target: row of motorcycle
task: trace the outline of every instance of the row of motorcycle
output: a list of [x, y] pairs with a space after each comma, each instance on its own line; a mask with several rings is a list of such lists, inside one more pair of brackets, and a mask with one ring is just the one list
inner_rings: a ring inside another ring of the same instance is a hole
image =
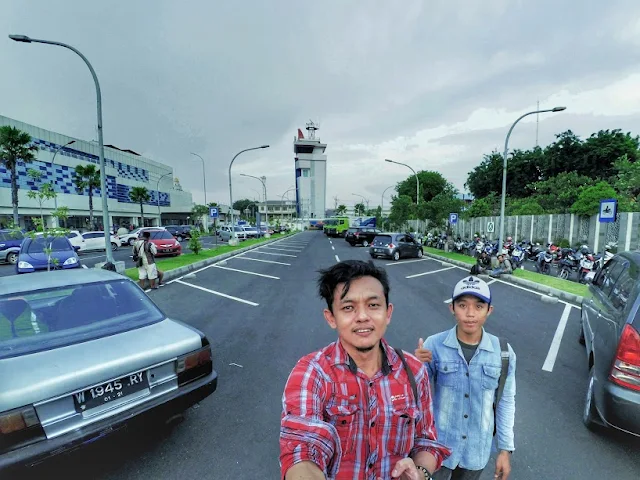
[[[479, 257], [484, 252], [491, 257], [497, 256], [499, 252], [509, 257], [514, 268], [521, 268], [527, 260], [535, 263], [535, 268], [540, 273], [550, 275], [553, 269], [557, 271], [557, 277], [568, 280], [576, 280], [581, 283], [585, 283], [594, 277], [597, 272], [614, 254], [617, 243], [608, 243], [605, 247], [604, 255], [594, 252], [588, 245], [584, 244], [577, 248], [562, 248], [552, 243], [544, 245], [526, 240], [516, 243], [508, 236], [500, 252], [499, 241], [490, 241], [481, 236], [469, 241], [458, 238], [449, 242], [449, 250], [475, 257]], [[438, 236], [426, 236], [425, 243], [432, 247], [445, 250], [447, 239], [444, 235]]]

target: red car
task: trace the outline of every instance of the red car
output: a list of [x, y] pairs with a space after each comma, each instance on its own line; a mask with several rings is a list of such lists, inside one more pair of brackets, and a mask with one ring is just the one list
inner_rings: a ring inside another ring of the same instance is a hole
[[149, 231], [151, 235], [150, 240], [156, 247], [158, 257], [165, 256], [177, 256], [181, 254], [181, 245], [167, 229], [161, 229], [145, 228], [147, 229], [141, 230], [139, 238], [142, 238], [142, 233], [145, 231]]

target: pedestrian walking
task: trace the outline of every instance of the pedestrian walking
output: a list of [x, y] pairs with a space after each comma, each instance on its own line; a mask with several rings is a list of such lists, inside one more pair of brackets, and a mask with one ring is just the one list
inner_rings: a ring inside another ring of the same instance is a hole
[[284, 390], [280, 435], [280, 454], [281, 478], [289, 480], [338, 479], [385, 479], [424, 480], [430, 478], [450, 452], [438, 439], [434, 422], [428, 371], [413, 355], [391, 347], [383, 337], [392, 317], [393, 306], [389, 301], [389, 284], [386, 272], [370, 263], [349, 259], [320, 272], [318, 283], [319, 293], [327, 305], [323, 312], [326, 321], [337, 333], [337, 341], [300, 359], [290, 374]]
[[[149, 241], [150, 239], [150, 231], [144, 231], [142, 235], [143, 238], [136, 241], [133, 247], [133, 258], [138, 270], [139, 281], [141, 288], [146, 289], [145, 284], [148, 279], [151, 290], [152, 289], [157, 289], [156, 280], [159, 276], [157, 267], [155, 261], [155, 255], [157, 255], [157, 249], [155, 245]], [[161, 283], [162, 278], [159, 278]]]
[[494, 478], [507, 480], [511, 471], [511, 456], [514, 450], [514, 431], [516, 380], [516, 356], [510, 345], [504, 340], [485, 331], [484, 326], [493, 309], [490, 289], [486, 282], [474, 276], [470, 276], [456, 283], [449, 308], [456, 321], [456, 327], [427, 338], [426, 343], [419, 339], [415, 354], [427, 367], [431, 382], [434, 387], [434, 408], [440, 441], [452, 449], [452, 454], [445, 460], [442, 468], [434, 476], [434, 480], [478, 480], [489, 460], [494, 437], [498, 451], [496, 461]]

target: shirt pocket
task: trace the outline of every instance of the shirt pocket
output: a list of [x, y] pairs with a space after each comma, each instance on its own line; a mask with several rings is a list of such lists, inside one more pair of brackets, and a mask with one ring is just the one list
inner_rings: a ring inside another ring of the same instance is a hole
[[436, 385], [439, 387], [445, 387], [454, 389], [457, 388], [460, 365], [455, 362], [439, 362], [436, 366], [437, 370]]
[[399, 455], [404, 457], [408, 456], [413, 446], [416, 430], [418, 411], [414, 405], [411, 387], [404, 385], [402, 394], [392, 396], [389, 404], [386, 410], [386, 424], [383, 433], [384, 438], [386, 438], [387, 452], [395, 455]]
[[354, 452], [358, 435], [359, 425], [361, 421], [361, 411], [357, 395], [353, 394], [345, 395], [341, 393], [342, 389], [337, 386], [335, 387], [328, 401], [325, 411], [327, 421], [334, 426], [337, 432], [343, 456], [350, 454]]
[[488, 390], [495, 390], [498, 388], [498, 384], [501, 371], [501, 367], [494, 365], [482, 365], [482, 388]]

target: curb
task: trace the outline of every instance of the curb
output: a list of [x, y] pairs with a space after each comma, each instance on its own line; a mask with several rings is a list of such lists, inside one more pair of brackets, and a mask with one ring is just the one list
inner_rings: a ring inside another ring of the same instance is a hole
[[182, 277], [189, 273], [219, 262], [242, 253], [288, 238], [294, 237], [302, 232], [296, 232], [296, 233], [275, 239], [266, 241], [246, 247], [240, 248], [236, 250], [203, 260], [196, 262], [192, 264], [180, 267], [164, 272], [164, 276], [163, 280], [165, 284], [169, 281]]
[[[579, 295], [570, 293], [551, 287], [528, 280], [509, 275], [502, 275], [499, 279], [502, 281], [527, 288], [535, 291], [543, 295], [547, 295], [580, 306], [583, 300], [583, 297]], [[424, 252], [424, 256], [425, 256], [460, 267], [470, 270], [472, 265], [467, 263], [445, 257], [428, 252]]]

